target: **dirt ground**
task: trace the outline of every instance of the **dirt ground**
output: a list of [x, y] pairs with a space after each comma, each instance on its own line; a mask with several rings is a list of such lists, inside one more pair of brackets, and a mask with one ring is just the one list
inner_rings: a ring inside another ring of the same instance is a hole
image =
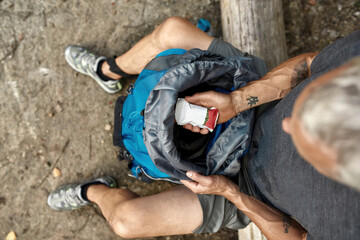
[[[105, 126], [113, 123], [113, 110], [115, 101], [120, 94], [109, 95], [102, 91], [95, 82], [88, 77], [76, 73], [65, 63], [64, 50], [68, 44], [77, 44], [85, 46], [97, 53], [108, 56], [121, 54], [168, 17], [173, 16], [183, 16], [195, 24], [199, 18], [208, 18], [211, 22], [216, 36], [221, 37], [221, 28], [219, 0], [190, 0], [186, 1], [164, 0], [105, 0], [101, 1], [71, 0], [0, 0], [0, 180], [0, 239], [5, 239], [8, 232], [14, 231], [19, 239], [85, 239], [90, 240], [107, 239], [120, 239], [112, 231], [97, 208], [89, 207], [70, 212], [56, 212], [47, 207], [46, 200], [48, 193], [64, 183], [75, 182], [104, 175], [111, 175], [118, 179], [119, 186], [127, 187], [142, 196], [152, 194], [169, 188], [171, 184], [160, 182], [146, 184], [127, 176], [126, 162], [117, 160], [117, 149], [112, 146], [112, 133]], [[317, 51], [338, 38], [342, 37], [360, 27], [360, 1], [283, 0], [288, 51], [290, 56], [309, 51]], [[225, 229], [216, 234], [208, 234], [166, 237], [157, 239], [237, 239], [237, 231]], [[61, 176], [56, 178], [50, 172], [55, 165], [61, 172]]]

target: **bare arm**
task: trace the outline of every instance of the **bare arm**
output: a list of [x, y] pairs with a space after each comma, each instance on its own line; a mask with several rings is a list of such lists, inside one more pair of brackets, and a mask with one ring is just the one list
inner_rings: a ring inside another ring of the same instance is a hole
[[230, 201], [240, 210], [246, 215], [258, 226], [261, 231], [269, 240], [274, 239], [306, 239], [307, 232], [295, 221], [291, 218], [285, 215], [279, 211], [252, 197], [240, 192], [238, 189], [228, 189], [224, 194], [225, 198], [226, 198]]
[[290, 59], [281, 64], [272, 70], [259, 80], [254, 81], [239, 89], [229, 94], [224, 94], [212, 91], [196, 94], [185, 99], [191, 103], [208, 107], [215, 107], [219, 109], [220, 114], [219, 123], [225, 122], [241, 112], [256, 106], [275, 100], [283, 98], [287, 94], [302, 81], [311, 75], [310, 70], [310, 66], [317, 53], [306, 53]]
[[295, 221], [279, 211], [252, 197], [240, 192], [237, 186], [231, 181], [223, 176], [217, 175], [209, 176], [205, 176], [192, 172], [188, 172], [187, 176], [195, 181], [195, 182], [183, 180], [181, 182], [195, 193], [204, 194], [211, 194], [222, 195], [230, 201], [241, 211], [250, 218], [250, 220], [256, 224], [264, 235], [270, 240], [277, 239], [284, 239], [288, 240], [297, 239], [306, 240], [307, 232]]
[[239, 113], [250, 108], [275, 100], [283, 98], [285, 96], [302, 81], [310, 76], [310, 67], [313, 60], [317, 53], [306, 53], [290, 59], [276, 67], [259, 80], [251, 82], [244, 87], [230, 94], [235, 105], [236, 113]]

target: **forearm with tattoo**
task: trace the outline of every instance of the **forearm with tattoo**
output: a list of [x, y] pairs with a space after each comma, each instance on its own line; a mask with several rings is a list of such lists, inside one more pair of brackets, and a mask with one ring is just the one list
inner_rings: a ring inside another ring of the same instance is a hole
[[264, 235], [270, 240], [274, 239], [295, 240], [305, 240], [307, 236], [306, 230], [299, 224], [290, 217], [258, 200], [255, 198], [242, 193], [238, 190], [234, 190], [234, 188], [232, 188], [223, 195], [230, 201], [241, 211], [248, 216], [250, 220], [256, 224]]
[[276, 67], [259, 80], [251, 82], [244, 87], [230, 94], [237, 114], [250, 108], [255, 107], [268, 102], [282, 98], [286, 95], [303, 80], [310, 76], [310, 66], [317, 53], [307, 53], [290, 59]]

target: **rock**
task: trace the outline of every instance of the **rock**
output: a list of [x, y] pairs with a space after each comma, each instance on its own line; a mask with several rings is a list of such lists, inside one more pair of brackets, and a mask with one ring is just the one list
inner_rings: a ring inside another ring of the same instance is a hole
[[111, 124], [109, 123], [105, 125], [104, 130], [106, 131], [110, 131], [112, 128]]
[[339, 4], [337, 6], [338, 11], [341, 11], [342, 10], [342, 6], [343, 5]]
[[22, 32], [20, 35], [19, 33], [18, 42], [20, 42], [24, 39], [24, 35]]
[[60, 102], [57, 102], [56, 106], [55, 107], [55, 111], [59, 113], [63, 111], [62, 106]]
[[14, 231], [12, 231], [8, 233], [5, 239], [6, 240], [16, 240], [17, 238], [17, 237]]
[[60, 177], [62, 174], [60, 169], [56, 168], [54, 168], [53, 171], [53, 177], [56, 178]]
[[319, 5], [317, 8], [318, 11], [320, 12], [324, 11], [324, 6]]
[[336, 31], [331, 29], [329, 30], [328, 31], [328, 36], [332, 39], [334, 39], [338, 37], [339, 35], [340, 34]]

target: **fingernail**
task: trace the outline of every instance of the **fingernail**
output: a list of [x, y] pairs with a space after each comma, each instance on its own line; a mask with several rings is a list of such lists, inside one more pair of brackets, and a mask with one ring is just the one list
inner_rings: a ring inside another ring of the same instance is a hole
[[193, 173], [192, 175], [192, 172], [188, 172], [185, 174], [189, 177], [192, 177]]

